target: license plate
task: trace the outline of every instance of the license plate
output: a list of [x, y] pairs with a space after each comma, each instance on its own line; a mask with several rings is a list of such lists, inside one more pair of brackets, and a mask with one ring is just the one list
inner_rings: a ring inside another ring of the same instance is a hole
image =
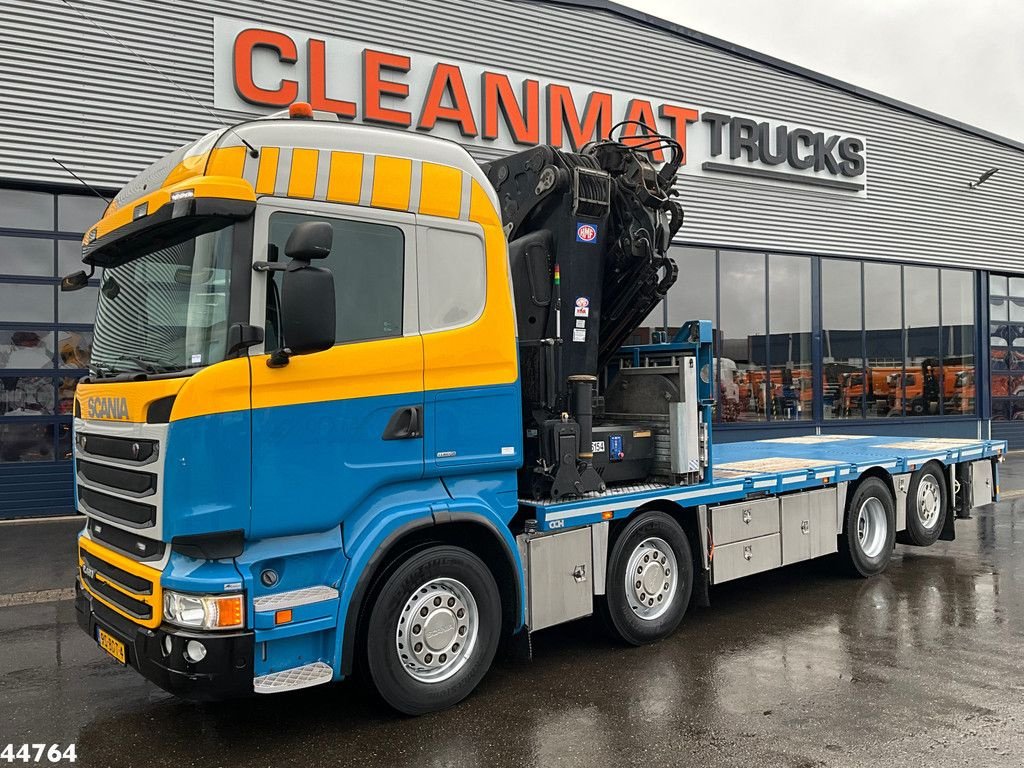
[[126, 651], [125, 644], [100, 628], [98, 628], [98, 643], [101, 648], [122, 664], [126, 664]]

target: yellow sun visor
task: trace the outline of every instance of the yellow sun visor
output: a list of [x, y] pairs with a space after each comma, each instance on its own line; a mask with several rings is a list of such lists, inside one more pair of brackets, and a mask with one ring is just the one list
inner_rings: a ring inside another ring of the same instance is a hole
[[243, 178], [228, 176], [193, 176], [142, 195], [123, 207], [110, 206], [102, 219], [83, 238], [83, 262], [100, 267], [113, 267], [125, 262], [147, 250], [221, 228], [234, 221], [246, 218], [254, 212], [256, 203], [255, 191], [250, 183]]

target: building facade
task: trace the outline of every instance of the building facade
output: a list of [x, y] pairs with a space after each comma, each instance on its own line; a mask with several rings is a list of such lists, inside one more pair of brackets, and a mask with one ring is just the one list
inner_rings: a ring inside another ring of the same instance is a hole
[[305, 100], [345, 121], [367, 122], [459, 140], [481, 162], [538, 142], [576, 148], [609, 132], [640, 144], [644, 131], [622, 120], [642, 121], [675, 138], [684, 152], [677, 193], [687, 216], [672, 250], [680, 275], [667, 297], [634, 335], [637, 343], [671, 336], [684, 320], [700, 317], [715, 321], [718, 364], [717, 440], [729, 440], [831, 431], [1001, 437], [1024, 447], [1024, 237], [1018, 225], [1024, 202], [1015, 192], [1024, 168], [1024, 145], [601, 0], [493, 0], [298, 0], [285, 4], [257, 0], [120, 2], [41, 0], [30, 5], [0, 0], [8, 40], [0, 72], [7, 114], [0, 133], [0, 517], [67, 513], [72, 507], [69, 404], [76, 380], [87, 373], [96, 285], [74, 294], [59, 294], [56, 276], [75, 270], [81, 234], [99, 217], [107, 196], [158, 157], [216, 128]]

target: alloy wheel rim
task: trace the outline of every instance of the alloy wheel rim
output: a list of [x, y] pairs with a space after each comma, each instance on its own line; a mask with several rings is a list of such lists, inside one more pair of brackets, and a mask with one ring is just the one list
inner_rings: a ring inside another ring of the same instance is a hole
[[941, 509], [941, 495], [938, 482], [931, 474], [922, 477], [918, 485], [917, 494], [917, 514], [922, 526], [927, 530], [934, 528], [938, 521]]
[[632, 612], [639, 618], [646, 621], [652, 621], [662, 616], [668, 609], [672, 603], [678, 587], [678, 575], [677, 559], [671, 547], [665, 540], [658, 537], [651, 537], [645, 539], [638, 544], [630, 555], [626, 569], [624, 583], [627, 602]]
[[437, 578], [423, 584], [413, 592], [404, 605], [396, 627], [395, 648], [403, 668], [414, 679], [423, 683], [438, 683], [448, 679], [464, 667], [471, 657], [475, 648], [479, 631], [479, 617], [476, 602], [470, 590], [459, 580], [448, 578]]
[[863, 502], [858, 512], [857, 521], [857, 535], [859, 544], [862, 551], [868, 558], [876, 558], [884, 548], [887, 531], [887, 523], [885, 509], [882, 503], [879, 499], [872, 497]]

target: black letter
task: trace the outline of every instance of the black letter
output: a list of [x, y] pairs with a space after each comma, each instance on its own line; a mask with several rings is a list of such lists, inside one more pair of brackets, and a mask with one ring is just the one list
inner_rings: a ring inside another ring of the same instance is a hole
[[798, 145], [802, 140], [804, 147], [811, 147], [814, 135], [811, 131], [801, 128], [790, 131], [787, 142], [787, 159], [790, 166], [797, 169], [807, 169], [813, 167], [815, 162], [813, 152], [805, 157], [800, 157], [798, 153]]
[[863, 174], [865, 169], [865, 159], [860, 153], [864, 148], [863, 142], [855, 138], [845, 138], [839, 144], [839, 155], [843, 162], [839, 163], [839, 168], [842, 175], [849, 177], [854, 177]]
[[708, 123], [710, 127], [710, 152], [711, 156], [717, 156], [721, 154], [722, 150], [722, 143], [721, 138], [723, 126], [727, 124], [731, 121], [731, 117], [723, 114], [710, 112], [704, 112], [701, 118], [702, 122]]
[[758, 142], [759, 156], [761, 162], [768, 165], [778, 165], [786, 162], [787, 156], [786, 152], [788, 129], [786, 125], [781, 125], [776, 128], [776, 154], [772, 154], [770, 148], [770, 135], [771, 129], [769, 123], [763, 121], [759, 126], [759, 138]]
[[746, 118], [734, 117], [730, 127], [730, 158], [735, 159], [740, 156], [741, 151], [745, 151], [747, 161], [752, 163], [757, 157], [757, 124], [752, 120]]

